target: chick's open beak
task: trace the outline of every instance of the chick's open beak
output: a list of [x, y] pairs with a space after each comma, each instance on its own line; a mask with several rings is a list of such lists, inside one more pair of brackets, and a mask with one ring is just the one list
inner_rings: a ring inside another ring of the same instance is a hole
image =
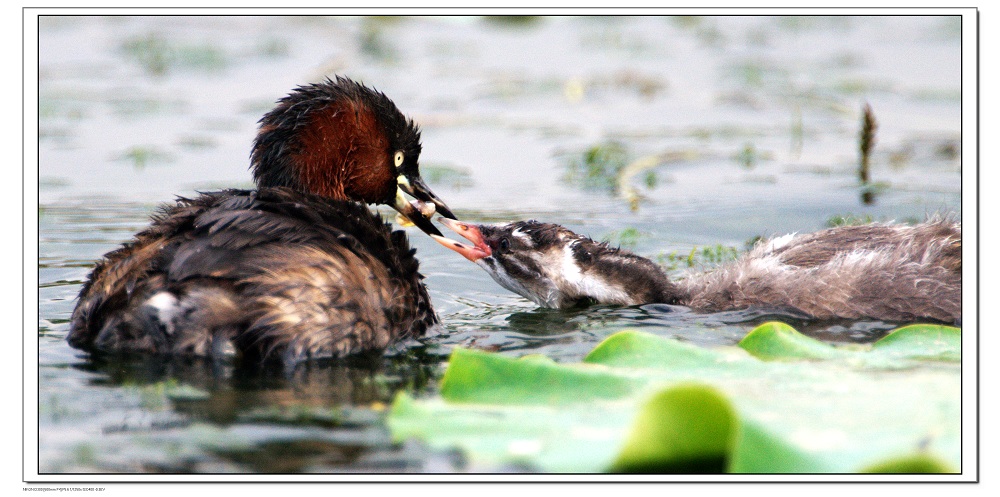
[[481, 249], [489, 250], [481, 231], [478, 225], [459, 221], [452, 219], [441, 218], [439, 221], [447, 227], [465, 238]]
[[440, 217], [439, 221], [474, 244], [472, 246], [458, 242], [442, 236], [430, 235], [437, 241], [444, 246], [462, 255], [467, 259], [473, 262], [492, 255], [490, 247], [486, 244], [483, 236], [477, 225]]

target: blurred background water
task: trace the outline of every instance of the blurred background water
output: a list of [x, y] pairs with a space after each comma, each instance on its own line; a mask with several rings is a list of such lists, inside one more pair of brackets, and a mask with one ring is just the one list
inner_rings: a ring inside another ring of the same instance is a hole
[[[252, 186], [247, 161], [258, 118], [293, 87], [339, 73], [386, 92], [423, 129], [422, 175], [463, 220], [502, 221], [530, 218], [554, 222], [657, 260], [674, 272], [708, 267], [745, 248], [755, 237], [817, 230], [845, 220], [911, 221], [944, 212], [961, 220], [961, 19], [957, 17], [431, 17], [397, 18], [149, 16], [78, 17], [44, 16], [39, 19], [39, 317], [39, 472], [376, 472], [473, 470], [458, 455], [430, 453], [417, 443], [391, 444], [381, 419], [398, 388], [433, 393], [451, 348], [475, 347], [516, 356], [540, 352], [560, 361], [577, 361], [605, 337], [623, 328], [637, 328], [707, 346], [733, 345], [754, 325], [776, 316], [827, 342], [872, 341], [894, 326], [872, 321], [817, 323], [748, 311], [704, 315], [651, 306], [547, 311], [501, 289], [483, 271], [413, 229], [408, 229], [442, 325], [426, 337], [397, 347], [383, 359], [360, 359], [302, 367], [294, 375], [188, 361], [90, 357], [64, 343], [74, 299], [95, 260], [145, 226], [156, 205], [213, 188]], [[872, 107], [878, 125], [869, 182], [858, 180], [858, 139], [865, 104]]]

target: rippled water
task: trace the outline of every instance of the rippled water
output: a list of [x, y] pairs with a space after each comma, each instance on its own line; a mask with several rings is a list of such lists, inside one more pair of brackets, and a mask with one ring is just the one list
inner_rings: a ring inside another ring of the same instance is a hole
[[[457, 455], [429, 453], [416, 443], [392, 444], [380, 419], [398, 388], [433, 393], [450, 350], [457, 345], [519, 355], [541, 353], [562, 361], [578, 361], [607, 335], [632, 327], [706, 346], [733, 345], [754, 325], [776, 316], [825, 341], [872, 341], [893, 326], [878, 322], [813, 323], [753, 310], [705, 315], [660, 305], [623, 308], [601, 306], [567, 311], [545, 310], [504, 291], [476, 267], [411, 229], [410, 234], [442, 325], [426, 337], [397, 347], [385, 357], [312, 364], [289, 374], [190, 361], [161, 361], [140, 357], [90, 357], [64, 343], [75, 296], [95, 260], [142, 228], [158, 204], [199, 190], [249, 186], [248, 153], [257, 118], [292, 87], [335, 73], [357, 78], [385, 92], [423, 127], [423, 175], [463, 220], [494, 221], [532, 218], [556, 222], [661, 261], [715, 244], [739, 248], [755, 236], [819, 230], [836, 214], [907, 221], [943, 211], [961, 218], [960, 21], [953, 17], [550, 18], [508, 22], [475, 18], [47, 17], [39, 24], [39, 472], [168, 472], [431, 471], [472, 470]], [[619, 190], [584, 186], [566, 175], [589, 149], [619, 143], [629, 161], [656, 154], [663, 160], [626, 183], [642, 198], [632, 205]], [[855, 172], [861, 107], [870, 103], [880, 126], [873, 164], [874, 202], [866, 204]]]

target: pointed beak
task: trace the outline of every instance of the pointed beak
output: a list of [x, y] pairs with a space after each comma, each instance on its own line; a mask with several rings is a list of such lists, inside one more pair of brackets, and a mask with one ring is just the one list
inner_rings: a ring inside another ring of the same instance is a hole
[[439, 221], [450, 229], [468, 240], [481, 250], [490, 251], [490, 250], [478, 225], [440, 217]]
[[433, 239], [437, 241], [442, 245], [460, 254], [470, 261], [475, 262], [480, 259], [491, 256], [491, 252], [487, 246], [485, 250], [475, 246], [470, 246], [442, 236], [430, 235]]
[[407, 200], [403, 194], [403, 190], [400, 187], [397, 191], [396, 197], [392, 207], [405, 217], [425, 233], [431, 236], [442, 237], [441, 232], [431, 223], [430, 219], [436, 210], [434, 204], [428, 204], [420, 200], [414, 201]]
[[456, 217], [444, 202], [440, 198], [435, 195], [419, 176], [411, 177], [401, 174], [397, 180], [400, 189], [413, 197], [434, 207], [436, 211], [446, 218], [456, 219]]
[[445, 237], [432, 235], [432, 237], [442, 245], [460, 254], [470, 261], [475, 262], [480, 259], [491, 256], [492, 252], [489, 246], [485, 243], [485, 239], [477, 225], [444, 218], [439, 218], [440, 222], [470, 241], [474, 244], [472, 246], [458, 242]]

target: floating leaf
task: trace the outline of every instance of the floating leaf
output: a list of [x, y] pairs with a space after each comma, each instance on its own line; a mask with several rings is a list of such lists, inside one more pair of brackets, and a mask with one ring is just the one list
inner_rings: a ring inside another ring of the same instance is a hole
[[759, 326], [753, 330], [740, 341], [739, 345], [753, 355], [763, 360], [778, 359], [830, 359], [844, 356], [847, 352], [801, 334], [785, 323], [777, 322], [770, 322]]
[[438, 399], [415, 400], [402, 393], [393, 405], [388, 421], [394, 439], [419, 438], [437, 449], [461, 448], [473, 464], [488, 467], [514, 465], [546, 471], [698, 472], [833, 473], [913, 471], [951, 472], [960, 470], [960, 364], [960, 329], [926, 324], [902, 328], [871, 347], [834, 347], [803, 336], [787, 325], [768, 323], [754, 330], [736, 347], [707, 349], [645, 333], [625, 330], [603, 341], [580, 364], [560, 364], [543, 357], [515, 359], [480, 351], [455, 349]]
[[472, 402], [543, 405], [583, 402], [593, 399], [614, 399], [632, 394], [634, 383], [626, 378], [608, 374], [605, 369], [580, 367], [563, 367], [546, 358], [531, 357], [514, 360], [500, 355], [474, 350], [458, 348], [452, 354], [449, 365], [441, 384], [442, 395], [448, 400], [458, 402]]
[[878, 353], [887, 357], [932, 360], [961, 361], [961, 329], [953, 327], [937, 325], [917, 324], [900, 328], [894, 331], [872, 345], [872, 353]]
[[393, 439], [397, 441], [418, 437], [436, 450], [448, 450], [459, 447], [468, 455], [473, 465], [489, 469], [512, 465], [552, 472], [600, 472], [609, 467], [622, 440], [632, 412], [628, 409], [587, 409], [534, 405], [474, 404], [449, 402], [442, 399], [416, 400], [402, 393], [397, 396], [387, 420]]
[[959, 361], [961, 349], [961, 330], [953, 327], [924, 324], [907, 326], [895, 330], [867, 348], [838, 348], [801, 334], [785, 323], [771, 322], [759, 326], [750, 332], [738, 345], [753, 355], [764, 360], [779, 359], [830, 359], [839, 358], [869, 367], [894, 368], [910, 367], [913, 360]]
[[710, 468], [717, 472], [723, 469], [736, 421], [736, 414], [726, 397], [713, 388], [697, 384], [689, 384], [664, 390], [653, 396], [641, 409], [637, 418], [631, 426], [631, 431], [610, 470], [617, 472], [671, 472], [684, 471], [699, 472], [703, 469]]
[[953, 473], [957, 471], [947, 463], [938, 458], [925, 454], [918, 454], [910, 456], [901, 457], [880, 462], [864, 468], [860, 472], [867, 473], [903, 473], [907, 474], [924, 473]]

